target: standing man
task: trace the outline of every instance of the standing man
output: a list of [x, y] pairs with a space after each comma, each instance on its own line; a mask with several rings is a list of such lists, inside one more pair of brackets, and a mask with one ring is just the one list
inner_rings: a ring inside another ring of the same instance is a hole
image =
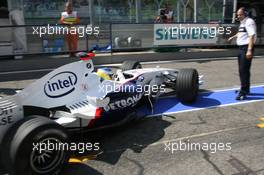
[[256, 29], [256, 25], [254, 20], [248, 17], [248, 13], [244, 7], [242, 7], [238, 9], [237, 14], [237, 18], [240, 22], [240, 25], [237, 34], [229, 38], [228, 41], [230, 41], [234, 38], [236, 37], [237, 38], [236, 42], [239, 47], [238, 63], [241, 86], [240, 90], [236, 98], [236, 100], [243, 100], [247, 97], [245, 96], [250, 93], [250, 69], [254, 51], [254, 44], [256, 40], [257, 36]]
[[65, 8], [65, 12], [63, 12], [61, 13], [61, 17], [60, 21], [61, 23], [66, 25], [67, 26], [69, 30], [67, 34], [66, 35], [66, 39], [68, 46], [69, 51], [70, 53], [70, 57], [74, 57], [77, 50], [78, 42], [78, 35], [76, 32], [76, 26], [74, 26], [80, 22], [80, 19], [78, 15], [77, 16], [77, 11], [73, 11], [72, 3], [70, 1], [66, 3]]

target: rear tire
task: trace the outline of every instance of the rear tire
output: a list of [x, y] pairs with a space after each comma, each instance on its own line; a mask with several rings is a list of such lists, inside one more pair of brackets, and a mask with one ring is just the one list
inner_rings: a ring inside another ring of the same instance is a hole
[[193, 69], [180, 69], [177, 76], [176, 85], [176, 90], [177, 96], [180, 101], [184, 103], [191, 103], [195, 101], [197, 97], [199, 88], [199, 78], [197, 70]]
[[130, 60], [126, 61], [124, 61], [121, 67], [120, 67], [122, 71], [124, 71], [136, 69], [141, 69], [142, 67], [143, 66], [139, 63], [141, 62]]
[[[3, 150], [5, 150], [2, 155], [2, 160], [4, 163], [4, 167], [10, 174], [15, 175], [49, 175], [58, 174], [67, 163], [70, 155], [68, 150], [59, 149], [51, 148], [40, 151], [41, 146], [39, 145], [35, 147], [36, 145], [44, 142], [47, 148], [48, 144], [55, 146], [56, 144], [63, 143], [69, 143], [68, 135], [66, 131], [62, 126], [47, 118], [39, 116], [30, 116], [23, 119], [12, 126], [4, 137], [3, 142]], [[44, 143], [42, 148], [44, 149]]]

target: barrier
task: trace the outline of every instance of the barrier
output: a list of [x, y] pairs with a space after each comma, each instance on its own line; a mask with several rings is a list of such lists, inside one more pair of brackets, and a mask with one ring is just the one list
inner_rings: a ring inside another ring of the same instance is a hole
[[[78, 42], [78, 51], [87, 51], [91, 49], [95, 46], [101, 48], [109, 46], [106, 52], [123, 51], [132, 51], [138, 49], [153, 49], [171, 47], [181, 48], [204, 47], [222, 47], [226, 48], [235, 46], [235, 41], [228, 43], [226, 39], [237, 31], [237, 25], [233, 24], [225, 24], [191, 23], [180, 23], [164, 24], [142, 23], [118, 23], [109, 23], [111, 24], [99, 25], [96, 31], [96, 26], [92, 26], [85, 24], [81, 24], [75, 26], [79, 35]], [[0, 26], [0, 56], [13, 56], [20, 55], [43, 54], [60, 54], [69, 52], [64, 34], [57, 31], [60, 27], [66, 27], [61, 25], [56, 24], [48, 25], [31, 25], [9, 26]], [[189, 27], [191, 32], [190, 34], [179, 34], [181, 27]], [[214, 30], [218, 30], [221, 28], [227, 32], [213, 36], [210, 36]], [[259, 31], [258, 36], [257, 45], [263, 45], [262, 33]], [[206, 28], [212, 28], [213, 29], [206, 34], [201, 32], [204, 32]], [[200, 33], [195, 30], [198, 28], [205, 28], [201, 30]], [[9, 41], [3, 40], [3, 38], [9, 38]], [[90, 27], [89, 30], [84, 30]]]
[[[143, 49], [149, 49], [167, 47], [178, 47], [182, 48], [201, 47], [210, 47], [214, 46], [221, 47], [225, 47], [235, 46], [236, 44], [235, 39], [231, 43], [227, 41], [227, 38], [235, 34], [238, 26], [235, 24], [229, 24], [207, 23], [183, 23], [161, 24], [123, 24], [111, 24], [112, 39], [113, 47], [113, 51], [117, 50], [122, 51], [122, 50]], [[262, 33], [258, 33], [258, 39], [255, 45], [263, 45]]]
[[[9, 36], [8, 41], [0, 39], [0, 56], [10, 56], [23, 55], [46, 54], [59, 54], [68, 53], [69, 51], [66, 40], [67, 31], [73, 34], [78, 33], [78, 47], [77, 52], [85, 51], [89, 50], [93, 45], [89, 46], [89, 39], [95, 41], [100, 41], [102, 37], [102, 34], [97, 35], [91, 32], [95, 32], [95, 30], [92, 26], [86, 24], [82, 24], [73, 26], [75, 29], [62, 25], [55, 24], [51, 25], [34, 25], [4, 26], [0, 26], [0, 38], [6, 38], [7, 31], [9, 31]], [[109, 43], [109, 38], [108, 38], [106, 43]], [[100, 32], [105, 33], [103, 30]], [[8, 50], [6, 48], [8, 45]], [[76, 32], [73, 31], [76, 30]]]

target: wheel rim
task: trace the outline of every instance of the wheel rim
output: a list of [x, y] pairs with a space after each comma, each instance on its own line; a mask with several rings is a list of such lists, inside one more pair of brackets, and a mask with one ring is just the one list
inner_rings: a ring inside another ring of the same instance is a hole
[[56, 168], [63, 162], [64, 156], [64, 150], [60, 147], [63, 143], [57, 139], [55, 138], [47, 138], [37, 143], [49, 145], [53, 144], [54, 145], [54, 149], [49, 149], [52, 147], [50, 147], [45, 150], [34, 150], [31, 152], [30, 159], [30, 165], [33, 171], [37, 172], [35, 173], [43, 174], [48, 173]]
[[138, 64], [135, 69], [141, 69], [142, 68], [141, 64]]

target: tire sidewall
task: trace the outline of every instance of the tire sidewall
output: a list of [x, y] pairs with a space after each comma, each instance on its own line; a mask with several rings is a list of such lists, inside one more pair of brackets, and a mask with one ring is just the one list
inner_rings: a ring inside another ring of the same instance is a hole
[[140, 62], [132, 60], [126, 60], [128, 61], [124, 61], [121, 67], [121, 70], [124, 71], [136, 69], [141, 69], [142, 68], [142, 64], [141, 66]]
[[[68, 142], [67, 137], [62, 136], [60, 131], [56, 129], [52, 128], [48, 129], [50, 130], [42, 131], [36, 131], [28, 136], [21, 144], [19, 147], [17, 151], [17, 155], [14, 161], [14, 166], [18, 168], [18, 172], [22, 172], [23, 167], [27, 167], [27, 169], [32, 173], [30, 174], [34, 175], [41, 174], [34, 171], [31, 166], [31, 154], [34, 148], [33, 143], [38, 144], [36, 143], [41, 143], [44, 139], [51, 138], [57, 139], [59, 142], [64, 143]], [[59, 162], [57, 162], [56, 167], [53, 167], [45, 173], [42, 174], [44, 175], [50, 175], [55, 174], [63, 168], [63, 166], [66, 162], [68, 155], [67, 157], [67, 152], [66, 150], [61, 152], [63, 153], [63, 154]], [[23, 159], [22, 161], [20, 160]]]
[[198, 73], [197, 70], [193, 69], [183, 69], [179, 71], [176, 84], [176, 89], [177, 95], [181, 102], [186, 103], [190, 103], [195, 101], [198, 93], [199, 87]]
[[41, 126], [41, 122], [37, 123], [35, 126], [29, 127], [23, 131], [19, 133], [19, 128], [23, 127], [23, 124], [31, 121], [27, 120], [23, 123], [20, 122], [20, 124], [17, 129], [13, 128], [10, 132], [9, 136], [13, 136], [8, 142], [5, 146], [7, 152], [5, 155], [7, 158], [8, 169], [12, 174], [27, 175], [50, 175], [57, 174], [63, 167], [67, 162], [69, 158], [69, 151], [66, 150], [62, 151], [62, 155], [55, 167], [51, 167], [50, 170], [45, 173], [38, 173], [34, 171], [31, 166], [31, 161], [30, 157], [34, 147], [33, 143], [39, 143], [43, 140], [47, 138], [53, 138], [58, 140], [63, 143], [69, 143], [68, 135], [65, 129], [61, 126], [54, 122], [53, 121], [49, 122], [45, 121]]

